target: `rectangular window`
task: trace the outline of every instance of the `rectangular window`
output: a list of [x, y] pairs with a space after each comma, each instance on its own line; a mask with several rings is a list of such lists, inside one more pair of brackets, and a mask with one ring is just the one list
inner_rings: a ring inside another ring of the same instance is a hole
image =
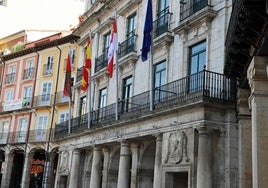
[[23, 88], [23, 107], [29, 107], [31, 102], [32, 92], [32, 86], [27, 86]]
[[24, 79], [29, 79], [33, 78], [34, 74], [34, 60], [28, 60], [26, 65], [26, 69], [24, 71]]
[[47, 75], [52, 74], [53, 65], [54, 57], [55, 56], [51, 55], [47, 57], [47, 62], [45, 66], [44, 67], [45, 71], [44, 69], [44, 75]]
[[11, 101], [13, 100], [13, 96], [14, 92], [13, 90], [7, 90], [6, 92], [6, 96], [5, 100], [6, 102]]
[[59, 122], [61, 123], [69, 120], [70, 117], [69, 112], [64, 112], [66, 113], [60, 113], [59, 116]]
[[37, 129], [36, 136], [37, 140], [40, 140], [45, 141], [46, 134], [48, 121], [48, 116], [44, 115], [40, 115], [42, 116], [39, 116], [38, 120]]
[[7, 140], [8, 130], [8, 123], [10, 122], [6, 121], [2, 121], [1, 123], [0, 132], [0, 143], [5, 144]]
[[131, 76], [129, 77], [128, 77], [124, 79], [123, 80], [123, 91], [122, 95], [123, 94], [121, 103], [122, 105], [122, 112], [127, 112], [131, 104], [130, 98], [132, 95], [133, 81], [133, 77]]
[[107, 88], [103, 88], [105, 89], [101, 89], [99, 92], [99, 119], [103, 118], [105, 115], [105, 111], [104, 107], [106, 106], [107, 94]]
[[9, 65], [8, 73], [6, 75], [6, 84], [14, 83], [15, 81], [16, 70], [16, 66], [14, 65], [10, 66]]
[[204, 79], [204, 75], [203, 70], [205, 69], [206, 59], [206, 42], [202, 42], [198, 44], [191, 47], [190, 48], [190, 65], [189, 70], [190, 78], [189, 91], [192, 92], [200, 91], [202, 88]]
[[71, 49], [69, 50], [71, 65], [71, 67], [74, 68], [75, 52], [75, 49]]
[[28, 123], [27, 118], [21, 118], [19, 121], [18, 131], [17, 135], [18, 133], [18, 142], [25, 142], [26, 137], [27, 125]]
[[162, 61], [164, 62], [159, 63], [154, 66], [154, 85], [155, 91], [154, 95], [155, 101], [161, 101], [167, 94], [166, 88], [164, 88], [164, 86], [166, 83], [166, 61]]
[[44, 82], [42, 85], [42, 91], [41, 102], [44, 102], [49, 104], [51, 96], [52, 83], [50, 82]]
[[128, 17], [127, 24], [127, 31], [126, 38], [133, 37], [131, 36], [135, 35], [136, 27], [136, 13], [132, 14], [132, 15]]
[[80, 116], [86, 114], [87, 112], [87, 97], [85, 96], [81, 98], [80, 99], [80, 105], [79, 112]]

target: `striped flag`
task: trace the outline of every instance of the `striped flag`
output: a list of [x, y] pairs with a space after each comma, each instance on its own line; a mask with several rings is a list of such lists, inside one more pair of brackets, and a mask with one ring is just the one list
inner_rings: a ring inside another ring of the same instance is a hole
[[108, 63], [107, 70], [109, 74], [110, 79], [113, 75], [114, 56], [114, 54], [118, 49], [118, 36], [117, 29], [116, 18], [115, 16], [113, 21], [112, 28], [112, 32], [110, 41], [110, 45], [108, 51]]
[[91, 53], [91, 45], [90, 36], [88, 36], [87, 42], [86, 53], [86, 57], [85, 62], [82, 73], [82, 79], [81, 88], [84, 92], [85, 91], [88, 89], [89, 83], [89, 74], [91, 67], [91, 58], [92, 60]]

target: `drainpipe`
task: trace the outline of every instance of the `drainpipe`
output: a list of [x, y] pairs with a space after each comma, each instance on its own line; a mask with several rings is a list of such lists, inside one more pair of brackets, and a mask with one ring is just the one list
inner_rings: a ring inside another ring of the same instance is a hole
[[5, 67], [5, 63], [3, 59], [1, 57], [0, 60], [2, 61], [0, 61], [2, 68], [1, 80], [0, 91], [0, 95], [1, 97], [2, 90], [3, 80], [3, 76]]
[[45, 188], [48, 186], [49, 186], [48, 181], [48, 170], [50, 162], [49, 150], [49, 146], [51, 138], [53, 124], [55, 111], [56, 96], [57, 92], [59, 76], [60, 66], [62, 50], [56, 45], [56, 48], [59, 50], [60, 54], [59, 52], [58, 68], [57, 72], [56, 83], [54, 95], [52, 107], [51, 123], [49, 133], [46, 149], [46, 161], [44, 170], [43, 177], [42, 187]]

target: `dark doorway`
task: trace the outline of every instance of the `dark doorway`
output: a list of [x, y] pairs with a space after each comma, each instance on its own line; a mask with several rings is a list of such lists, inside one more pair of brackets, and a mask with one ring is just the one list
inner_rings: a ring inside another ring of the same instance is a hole
[[22, 153], [17, 153], [15, 154], [14, 154], [12, 170], [10, 181], [9, 188], [16, 188], [20, 187], [22, 176], [24, 161], [24, 154]]
[[31, 162], [30, 167], [30, 184], [29, 188], [41, 188], [42, 186], [43, 174], [44, 170], [44, 166], [46, 157], [45, 156], [45, 152], [43, 150], [39, 150], [37, 151], [36, 151]]

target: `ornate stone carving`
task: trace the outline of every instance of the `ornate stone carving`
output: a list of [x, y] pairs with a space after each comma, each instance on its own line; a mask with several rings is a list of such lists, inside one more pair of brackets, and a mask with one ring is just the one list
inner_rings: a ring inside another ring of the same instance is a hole
[[69, 164], [68, 166], [69, 162], [69, 152], [67, 151], [63, 151], [61, 155], [61, 156], [60, 171], [64, 172], [69, 170]]
[[164, 163], [169, 164], [176, 164], [180, 163], [183, 160], [184, 156], [187, 163], [189, 160], [187, 153], [187, 137], [184, 131], [175, 131], [169, 135], [168, 143], [167, 146], [168, 146], [167, 150], [167, 154], [164, 160]]

